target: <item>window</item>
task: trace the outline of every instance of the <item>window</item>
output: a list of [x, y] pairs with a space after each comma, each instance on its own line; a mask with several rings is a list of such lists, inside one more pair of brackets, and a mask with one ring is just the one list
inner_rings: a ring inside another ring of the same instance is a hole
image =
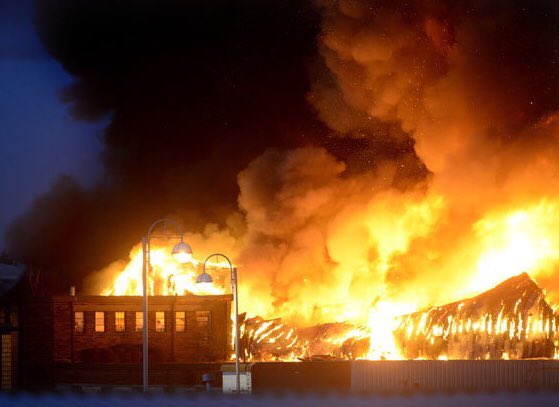
[[164, 332], [165, 330], [165, 313], [163, 312], [157, 312], [155, 313], [156, 317], [156, 332]]
[[138, 331], [142, 331], [143, 329], [143, 312], [136, 312], [135, 315], [135, 330]]
[[74, 332], [76, 332], [83, 333], [85, 329], [84, 318], [84, 312], [75, 312], [74, 315]]
[[175, 331], [178, 332], [185, 332], [186, 322], [185, 312], [183, 311], [177, 311], [175, 314]]
[[209, 327], [210, 325], [210, 319], [211, 315], [210, 311], [196, 311], [196, 316], [197, 326], [200, 327]]
[[5, 390], [12, 390], [12, 336], [9, 334], [2, 334], [1, 337], [0, 350], [1, 348], [0, 361], [1, 366], [0, 383], [0, 391]]
[[95, 332], [105, 332], [105, 312], [95, 312]]
[[125, 312], [115, 312], [115, 328], [116, 332], [124, 332], [125, 330]]

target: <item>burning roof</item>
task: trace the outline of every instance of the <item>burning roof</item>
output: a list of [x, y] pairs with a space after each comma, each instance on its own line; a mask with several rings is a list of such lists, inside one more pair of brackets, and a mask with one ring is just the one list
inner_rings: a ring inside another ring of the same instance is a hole
[[[412, 359], [454, 359], [549, 358], [556, 357], [559, 344], [559, 317], [546, 302], [544, 293], [528, 275], [524, 273], [507, 280], [495, 287], [477, 296], [452, 303], [401, 316], [395, 319], [392, 333], [401, 358]], [[322, 324], [300, 329], [295, 329], [284, 324], [279, 319], [271, 320], [253, 318], [244, 322], [243, 337], [243, 353], [246, 358], [258, 360], [280, 360], [292, 358], [308, 359], [325, 358], [367, 358], [378, 341], [374, 334], [376, 327], [343, 323]]]
[[559, 318], [545, 300], [545, 294], [527, 274], [523, 273], [505, 281], [494, 288], [475, 297], [438, 307], [434, 307], [399, 318], [398, 327], [395, 334], [406, 358], [433, 358], [450, 357], [454, 359], [480, 359], [553, 357], [557, 355]]

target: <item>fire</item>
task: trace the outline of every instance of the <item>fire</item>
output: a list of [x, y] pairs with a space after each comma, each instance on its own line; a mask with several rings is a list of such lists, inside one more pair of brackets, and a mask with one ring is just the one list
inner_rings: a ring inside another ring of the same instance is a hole
[[[222, 294], [226, 292], [224, 286], [219, 284], [219, 279], [211, 283], [196, 283], [196, 279], [200, 272], [200, 262], [190, 255], [178, 259], [172, 255], [169, 246], [152, 246], [150, 253], [150, 260], [151, 268], [148, 280], [148, 295], [179, 295], [192, 294], [199, 295]], [[102, 291], [101, 295], [142, 295], [142, 250], [140, 244], [130, 251], [129, 261], [115, 277], [113, 282]], [[225, 264], [217, 263], [207, 263], [210, 268], [222, 268]]]
[[[550, 276], [559, 262], [559, 205], [559, 201], [544, 199], [525, 206], [486, 213], [473, 223], [470, 234], [457, 251], [436, 266], [442, 268], [459, 264], [462, 277], [458, 280], [449, 279], [445, 293], [423, 291], [418, 296], [412, 291], [393, 292], [386, 287], [375, 289], [375, 298], [368, 297], [367, 282], [375, 285], [375, 276], [384, 275], [400, 265], [397, 260], [405, 256], [415, 239], [429, 239], [445, 210], [445, 201], [440, 197], [427, 199], [399, 207], [387, 201], [368, 208], [376, 217], [365, 217], [363, 223], [371, 242], [377, 249], [377, 256], [372, 260], [363, 259], [358, 245], [352, 248], [342, 241], [343, 235], [333, 237], [332, 244], [343, 244], [351, 256], [337, 259], [335, 271], [362, 278], [363, 286], [350, 290], [342, 284], [323, 294], [323, 306], [318, 315], [316, 329], [306, 329], [289, 317], [290, 308], [284, 308], [286, 323], [263, 301], [260, 293], [241, 279], [241, 311], [253, 316], [253, 309], [264, 310], [260, 317], [246, 320], [241, 326], [244, 360], [296, 360], [317, 357], [390, 359], [517, 358], [539, 355], [557, 357], [559, 345], [557, 316], [551, 308], [535, 303], [545, 301], [542, 293], [536, 302], [527, 294], [519, 294], [514, 303], [503, 302], [498, 310], [474, 313], [466, 299], [475, 296], [514, 276], [527, 272], [534, 278]], [[227, 292], [228, 274], [222, 274], [209, 284], [196, 284], [196, 277], [201, 273], [201, 264], [195, 257], [189, 257], [180, 262], [171, 255], [171, 245], [152, 246], [149, 295], [221, 294]], [[131, 252], [129, 261], [106, 286], [102, 295], [141, 295], [142, 253], [139, 244]], [[307, 326], [312, 325], [312, 318], [304, 307], [297, 310], [304, 313]], [[208, 262], [210, 268], [229, 268], [226, 263]], [[449, 308], [434, 306], [438, 303], [457, 301]], [[354, 231], [339, 227], [338, 233]], [[436, 254], [427, 252], [424, 256], [436, 258]], [[261, 317], [274, 317], [270, 321]], [[320, 322], [330, 319], [331, 323]]]
[[371, 311], [368, 323], [368, 329], [370, 332], [370, 348], [366, 358], [374, 360], [385, 359], [395, 360], [404, 358], [395, 340], [394, 333], [398, 326], [396, 318], [405, 313], [405, 305], [386, 302], [378, 302]]
[[559, 237], [554, 220], [559, 216], [559, 211], [557, 203], [544, 200], [525, 209], [516, 210], [500, 215], [485, 218], [474, 224], [474, 229], [479, 237], [482, 247], [481, 253], [477, 260], [475, 272], [470, 281], [470, 290], [479, 291], [489, 288], [510, 277], [524, 272], [528, 272], [535, 277], [544, 271], [548, 271], [558, 264], [559, 256]]
[[[530, 2], [512, 7], [496, 7], [497, 2], [401, 2], [361, 0], [331, 1], [317, 0], [322, 29], [316, 39], [320, 59], [303, 92], [316, 111], [309, 115], [294, 98], [283, 121], [278, 119], [283, 109], [266, 108], [262, 118], [247, 109], [215, 108], [219, 115], [236, 119], [225, 127], [211, 123], [215, 114], [201, 114], [198, 120], [177, 120], [192, 124], [205, 144], [183, 161], [175, 151], [182, 125], [157, 126], [183, 110], [156, 108], [153, 123], [133, 112], [150, 112], [149, 105], [114, 114], [119, 120], [109, 127], [107, 150], [112, 178], [125, 184], [99, 183], [99, 206], [95, 187], [90, 193], [64, 182], [32, 207], [29, 218], [15, 223], [14, 238], [46, 265], [68, 256], [61, 270], [72, 269], [71, 253], [82, 254], [99, 235], [95, 224], [106, 225], [105, 209], [113, 204], [122, 211], [138, 202], [128, 198], [159, 191], [147, 207], [136, 208], [139, 215], [163, 209], [187, 215], [191, 224], [202, 225], [195, 213], [213, 214], [205, 228], [185, 237], [196, 253], [221, 250], [239, 261], [239, 309], [249, 315], [243, 329], [247, 359], [280, 360], [326, 355], [334, 357], [384, 359], [413, 358], [515, 358], [558, 354], [557, 315], [548, 305], [559, 296], [559, 88], [557, 64], [556, 9], [548, 2]], [[229, 292], [227, 277], [210, 284], [195, 284], [201, 263], [195, 258], [172, 259], [171, 246], [159, 245], [152, 248], [148, 292], [152, 295], [215, 294]], [[142, 252], [136, 246], [126, 264], [104, 282], [103, 295], [140, 295], [142, 291]], [[115, 82], [80, 68], [85, 92], [72, 92], [70, 100], [78, 107], [121, 107], [127, 103], [111, 103], [102, 85]], [[487, 303], [472, 305], [473, 298], [524, 272], [550, 294], [532, 290], [515, 292], [517, 297], [486, 298]], [[53, 209], [83, 208], [83, 230], [94, 232], [69, 247], [67, 256], [51, 256], [52, 248], [34, 242], [49, 235], [53, 244], [70, 240], [66, 232], [82, 212], [69, 211], [68, 220]], [[158, 152], [153, 158], [162, 169], [154, 173], [147, 192], [138, 181], [146, 169], [142, 162], [154, 149]], [[137, 140], [124, 130], [144, 127], [166, 129], [170, 136]], [[235, 209], [229, 195], [236, 187], [229, 184], [224, 194], [208, 187], [217, 175], [224, 183], [236, 175], [239, 193]], [[267, 80], [260, 84], [268, 104], [285, 99], [265, 89]], [[216, 102], [251, 94], [225, 89]], [[212, 73], [208, 91], [216, 88], [222, 69]], [[215, 202], [215, 207], [194, 208], [195, 202]], [[45, 221], [30, 216], [46, 208]], [[185, 195], [202, 197], [183, 204]], [[159, 98], [142, 98], [145, 103], [159, 102]], [[244, 127], [271, 131], [243, 132]], [[172, 86], [161, 86], [162, 97]], [[318, 119], [331, 130], [315, 125]], [[225, 77], [223, 84], [238, 84]], [[145, 79], [142, 74], [125, 77]], [[88, 88], [87, 77], [95, 80]], [[242, 167], [238, 174], [228, 172]]]

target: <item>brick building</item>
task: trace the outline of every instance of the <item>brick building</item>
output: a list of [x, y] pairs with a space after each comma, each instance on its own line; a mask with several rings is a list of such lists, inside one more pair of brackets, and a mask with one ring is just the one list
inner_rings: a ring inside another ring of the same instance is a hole
[[12, 391], [17, 383], [18, 367], [18, 335], [17, 326], [18, 324], [16, 308], [8, 305], [0, 304], [0, 391]]
[[[122, 377], [113, 378], [120, 383], [137, 384], [138, 377], [132, 378], [130, 372], [136, 372], [142, 357], [142, 331], [143, 327], [142, 298], [135, 296], [56, 296], [52, 297], [32, 297], [20, 303], [20, 361], [22, 386], [29, 388], [57, 384], [56, 372], [77, 371], [86, 365], [91, 372], [97, 372], [95, 381], [103, 381], [103, 372], [119, 370]], [[175, 365], [226, 361], [231, 353], [231, 295], [201, 296], [188, 295], [184, 296], [154, 296], [149, 298], [148, 328], [149, 332], [149, 353], [154, 375], [160, 365]], [[174, 367], [163, 369], [165, 371], [178, 370]], [[66, 375], [65, 381], [73, 381]]]
[[14, 286], [19, 281], [25, 270], [25, 266], [16, 264], [3, 253], [0, 257], [0, 391], [11, 391], [16, 387], [18, 380], [18, 315], [16, 302], [12, 294]]

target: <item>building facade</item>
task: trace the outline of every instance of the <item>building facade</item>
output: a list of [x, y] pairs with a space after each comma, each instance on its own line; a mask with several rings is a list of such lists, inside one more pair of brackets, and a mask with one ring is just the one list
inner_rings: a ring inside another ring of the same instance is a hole
[[[45, 376], [51, 376], [57, 365], [95, 365], [102, 371], [104, 365], [141, 364], [143, 328], [142, 297], [134, 296], [58, 296], [42, 298], [38, 297], [29, 298], [20, 305], [20, 352], [23, 387], [38, 387], [45, 382]], [[184, 296], [149, 296], [148, 327], [150, 364], [176, 364], [218, 362], [228, 360], [232, 352], [231, 339], [231, 295], [203, 296], [188, 295]]]
[[0, 391], [11, 391], [17, 387], [18, 379], [18, 344], [19, 340], [18, 331], [18, 309], [16, 301], [13, 296], [13, 289], [23, 274], [26, 268], [24, 265], [18, 264], [4, 254], [0, 254]]
[[18, 332], [17, 328], [18, 324], [16, 308], [8, 305], [0, 304], [0, 391], [11, 391], [17, 386], [18, 364]]

